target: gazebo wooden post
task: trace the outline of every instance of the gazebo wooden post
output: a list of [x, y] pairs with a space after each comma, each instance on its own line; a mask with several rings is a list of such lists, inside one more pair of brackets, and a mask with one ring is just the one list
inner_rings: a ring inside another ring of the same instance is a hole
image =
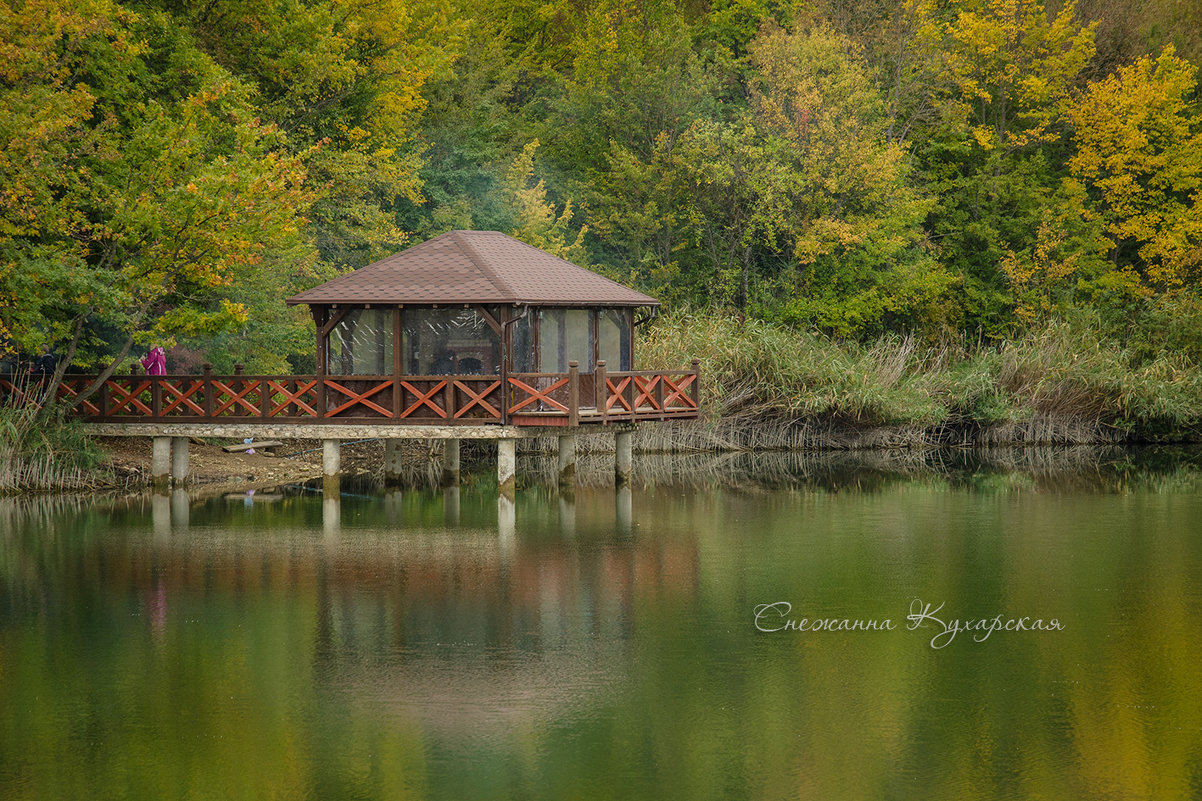
[[603, 424], [607, 419], [607, 407], [608, 395], [606, 360], [598, 360], [594, 374], [594, 404]]
[[215, 390], [213, 384], [213, 365], [205, 362], [202, 366], [202, 371], [204, 386], [204, 413], [206, 418], [213, 418], [215, 406]]
[[320, 419], [325, 417], [325, 397], [326, 393], [325, 384], [326, 363], [327, 359], [326, 352], [327, 348], [325, 323], [328, 316], [328, 307], [324, 306], [312, 306], [316, 332], [316, 364], [315, 368], [316, 388], [315, 398], [316, 404], [316, 417]]

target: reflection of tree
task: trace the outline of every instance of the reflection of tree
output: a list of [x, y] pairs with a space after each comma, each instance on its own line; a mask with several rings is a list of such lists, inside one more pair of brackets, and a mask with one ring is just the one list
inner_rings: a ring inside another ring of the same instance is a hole
[[[1194, 668], [1202, 633], [1194, 612], [1202, 577], [1202, 503], [1190, 484], [1194, 467], [1127, 455], [1092, 470], [1104, 478], [1071, 479], [1037, 457], [1012, 456], [1027, 478], [983, 486], [971, 476], [998, 470], [1002, 456], [944, 464], [934, 476], [916, 460], [914, 479], [878, 463], [882, 481], [839, 479], [767, 489], [719, 482], [637, 488], [632, 533], [616, 537], [611, 491], [577, 491], [573, 537], [560, 531], [554, 493], [537, 488], [518, 493], [517, 536], [506, 545], [495, 535], [495, 498], [465, 488], [460, 526], [444, 525], [440, 494], [405, 492], [390, 512], [376, 499], [343, 498], [343, 527], [335, 539], [321, 536], [319, 505], [296, 497], [248, 508], [218, 499], [191, 510], [192, 528], [154, 535], [140, 510], [77, 508], [17, 514], [0, 505], [0, 597], [0, 797], [46, 797], [48, 787], [90, 796], [103, 787], [155, 797], [336, 796], [347, 786], [363, 797], [580, 798], [1188, 798], [1201, 756], [1202, 678]], [[902, 620], [911, 597], [942, 603], [958, 616], [1004, 614], [1057, 616], [1063, 632], [994, 635], [982, 644], [962, 635], [947, 649], [933, 651], [922, 632], [758, 635], [749, 622], [753, 604], [784, 598], [801, 613]], [[162, 645], [152, 645], [145, 592], [161, 580], [168, 600]]]

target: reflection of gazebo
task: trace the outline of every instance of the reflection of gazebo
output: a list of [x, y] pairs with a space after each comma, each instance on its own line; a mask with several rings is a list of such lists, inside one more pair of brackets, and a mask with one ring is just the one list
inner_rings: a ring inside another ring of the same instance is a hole
[[318, 372], [343, 375], [401, 374], [415, 376], [564, 372], [574, 360], [582, 372], [591, 372], [601, 360], [612, 370], [630, 370], [635, 309], [658, 307], [658, 301], [498, 232], [452, 231], [288, 299], [289, 304], [309, 303], [317, 325]]

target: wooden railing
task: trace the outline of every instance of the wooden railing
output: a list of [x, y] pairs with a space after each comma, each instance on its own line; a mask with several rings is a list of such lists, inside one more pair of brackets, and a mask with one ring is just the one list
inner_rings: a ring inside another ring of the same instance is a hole
[[[698, 417], [700, 376], [697, 361], [690, 370], [607, 372], [603, 361], [594, 373], [580, 373], [573, 363], [567, 373], [514, 373], [503, 376], [341, 376], [215, 375], [208, 369], [201, 375], [114, 375], [75, 408], [75, 416], [87, 422], [208, 422], [212, 421], [338, 423], [394, 421], [400, 423], [556, 425], [689, 418]], [[44, 402], [47, 383], [28, 376], [0, 375], [0, 404], [29, 405]], [[58, 403], [72, 405], [95, 381], [97, 376], [68, 374], [57, 388]]]

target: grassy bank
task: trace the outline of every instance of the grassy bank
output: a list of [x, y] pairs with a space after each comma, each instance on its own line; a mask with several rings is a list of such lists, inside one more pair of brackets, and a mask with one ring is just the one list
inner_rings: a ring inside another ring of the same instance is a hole
[[640, 366], [667, 369], [700, 357], [703, 367], [705, 424], [661, 431], [643, 443], [693, 447], [874, 447], [924, 444], [1081, 443], [1132, 441], [1198, 440], [1202, 434], [1202, 368], [1187, 350], [1131, 348], [1088, 321], [1057, 321], [1017, 339], [997, 345], [921, 344], [912, 339], [890, 336], [869, 344], [843, 342], [762, 322], [709, 313], [683, 312], [658, 317], [640, 340]]
[[52, 420], [48, 423], [36, 417], [35, 410], [0, 407], [0, 494], [27, 491], [61, 491], [84, 490], [114, 486], [120, 483], [102, 464], [102, 453], [94, 442], [84, 434], [78, 425]]

